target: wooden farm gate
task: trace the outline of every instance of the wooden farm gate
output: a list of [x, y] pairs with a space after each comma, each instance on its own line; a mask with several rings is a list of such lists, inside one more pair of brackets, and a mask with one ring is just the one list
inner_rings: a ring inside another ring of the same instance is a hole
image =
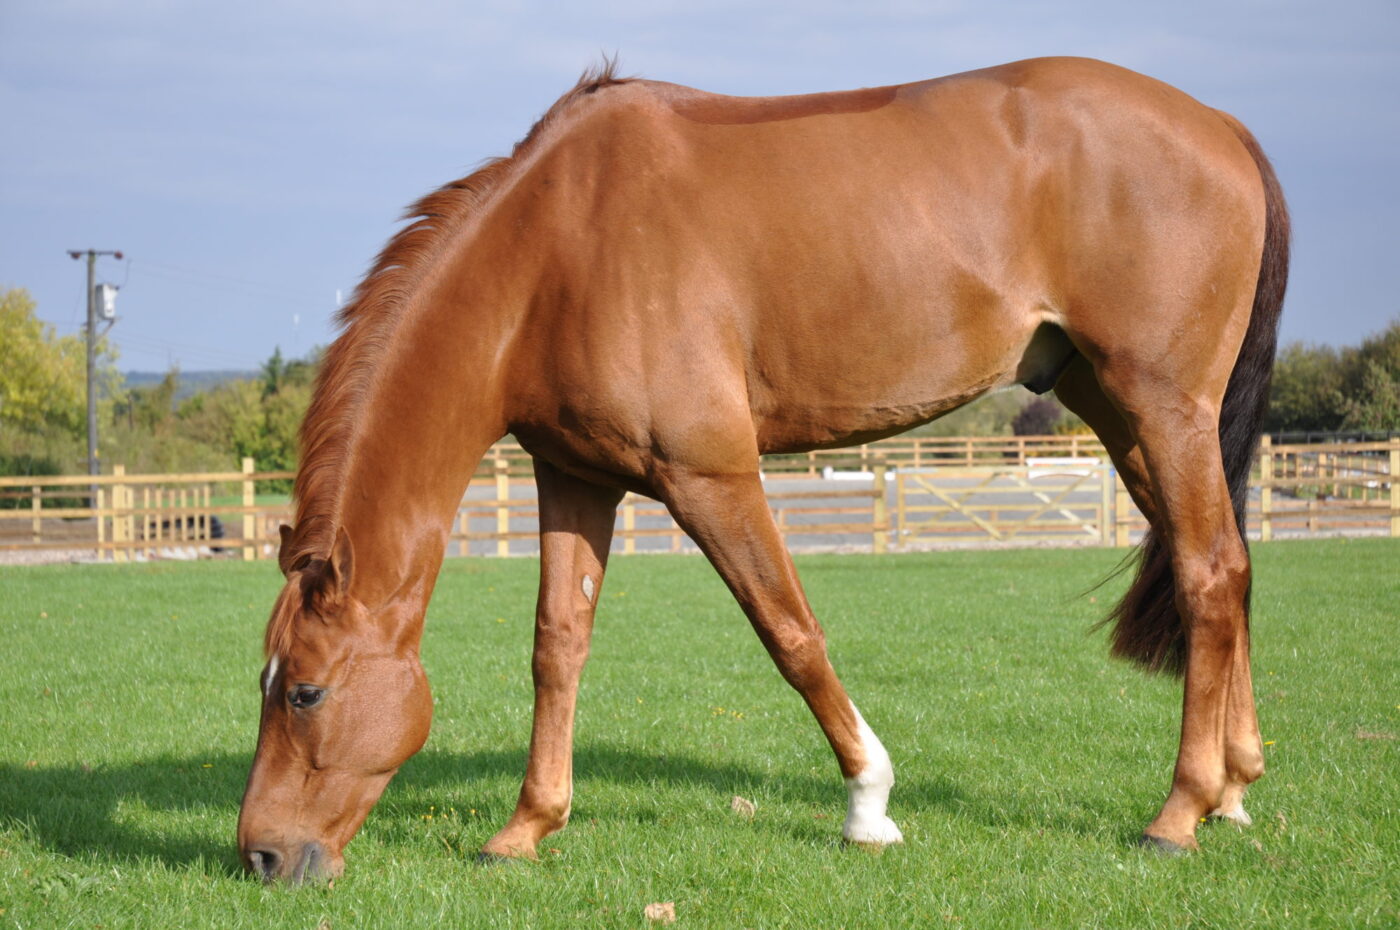
[[924, 472], [900, 471], [895, 477], [895, 531], [899, 546], [932, 541], [965, 540], [969, 542], [1013, 543], [1047, 541], [1109, 545], [1115, 541], [1113, 468], [1094, 460], [1079, 459], [1014, 466], [947, 468]]

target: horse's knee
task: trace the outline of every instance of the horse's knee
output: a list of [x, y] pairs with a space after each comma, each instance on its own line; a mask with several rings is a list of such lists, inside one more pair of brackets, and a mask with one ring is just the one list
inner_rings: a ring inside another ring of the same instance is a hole
[[800, 691], [807, 685], [828, 674], [829, 662], [824, 634], [818, 630], [776, 631], [765, 639], [771, 654], [781, 673], [789, 683]]
[[535, 643], [532, 658], [532, 669], [535, 682], [541, 685], [566, 685], [577, 680], [588, 657], [589, 645], [587, 633], [574, 625], [555, 622], [542, 622], [537, 620]]

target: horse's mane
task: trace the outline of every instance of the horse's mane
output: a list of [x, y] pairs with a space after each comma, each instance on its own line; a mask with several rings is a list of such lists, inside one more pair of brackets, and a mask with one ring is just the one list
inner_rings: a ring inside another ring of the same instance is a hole
[[[376, 365], [393, 335], [403, 308], [427, 269], [439, 258], [453, 235], [480, 208], [536, 144], [540, 136], [583, 98], [605, 87], [628, 82], [615, 75], [616, 59], [605, 58], [601, 64], [584, 72], [574, 87], [557, 100], [514, 147], [510, 156], [490, 159], [473, 173], [426, 195], [405, 212], [406, 226], [390, 239], [347, 305], [335, 317], [342, 332], [326, 352], [300, 433], [300, 462], [294, 486], [296, 513], [292, 534], [285, 540], [279, 559], [284, 571], [328, 556], [339, 520], [340, 496], [350, 450], [360, 419], [360, 409]], [[276, 611], [267, 631], [269, 652], [288, 635], [277, 618], [293, 616], [293, 611]]]

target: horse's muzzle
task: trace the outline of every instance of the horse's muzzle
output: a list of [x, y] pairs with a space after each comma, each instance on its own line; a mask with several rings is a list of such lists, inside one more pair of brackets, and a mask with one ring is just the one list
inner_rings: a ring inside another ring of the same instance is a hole
[[251, 844], [242, 857], [247, 870], [267, 883], [284, 880], [292, 884], [323, 881], [335, 876], [337, 870], [330, 855], [320, 843], [311, 842], [284, 852], [277, 849], [271, 844]]

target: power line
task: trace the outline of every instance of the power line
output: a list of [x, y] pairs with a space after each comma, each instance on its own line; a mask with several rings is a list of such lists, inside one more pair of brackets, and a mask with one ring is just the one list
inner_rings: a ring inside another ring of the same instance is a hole
[[[259, 360], [250, 361], [248, 356], [213, 347], [180, 342], [173, 342], [156, 336], [124, 330], [117, 347], [130, 346], [140, 352], [160, 352], [202, 356], [207, 360], [217, 361], [252, 369], [261, 364]], [[78, 324], [48, 323], [57, 330], [83, 330], [82, 326]]]
[[259, 296], [271, 296], [293, 301], [299, 304], [319, 304], [322, 299], [308, 292], [292, 290], [282, 286], [226, 274], [196, 270], [155, 262], [143, 262], [133, 267], [135, 271], [170, 280], [186, 278], [201, 280], [207, 285], [243, 294], [255, 293]]
[[167, 356], [177, 356], [201, 363], [214, 363], [227, 367], [248, 370], [256, 369], [260, 363], [255, 361], [250, 361], [247, 357], [196, 346], [190, 346], [151, 339], [123, 337], [122, 346], [138, 353], [147, 354], [163, 354]]

